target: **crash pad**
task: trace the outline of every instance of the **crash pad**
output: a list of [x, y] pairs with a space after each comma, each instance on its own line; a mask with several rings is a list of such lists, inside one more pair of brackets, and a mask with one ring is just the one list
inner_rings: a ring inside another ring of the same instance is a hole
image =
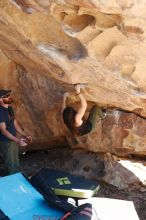
[[48, 206], [47, 202], [46, 202], [41, 194], [37, 191], [33, 187], [21, 173], [16, 174], [0, 178], [0, 208], [5, 214], [7, 216], [12, 220], [41, 219], [52, 219], [59, 220], [59, 219], [63, 214], [63, 212], [54, 208]]
[[40, 185], [40, 181], [45, 181], [52, 190], [53, 188], [53, 190], [56, 195], [63, 196], [81, 198], [88, 198], [94, 195], [99, 189], [99, 185], [98, 181], [88, 180], [90, 179], [85, 179], [84, 177], [80, 177], [61, 170], [52, 169], [48, 168], [43, 168], [35, 174], [30, 178], [30, 180], [36, 187]]
[[91, 198], [77, 201], [79, 205], [86, 203], [91, 203], [94, 211], [92, 218], [92, 220], [96, 219], [105, 220], [140, 220], [135, 209], [134, 204], [132, 201], [120, 200], [116, 199], [102, 198], [93, 197]]

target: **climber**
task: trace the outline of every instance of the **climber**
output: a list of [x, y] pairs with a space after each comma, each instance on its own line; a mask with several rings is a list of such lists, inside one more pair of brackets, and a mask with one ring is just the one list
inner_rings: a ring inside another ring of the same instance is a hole
[[86, 100], [81, 92], [81, 88], [85, 88], [85, 84], [76, 84], [75, 87], [76, 96], [78, 96], [80, 100], [81, 106], [78, 110], [79, 111], [75, 111], [74, 108], [70, 107], [66, 107], [66, 100], [69, 95], [68, 91], [63, 94], [63, 101], [62, 110], [63, 120], [66, 125], [71, 132], [73, 134], [77, 136], [81, 136], [86, 134], [90, 132], [92, 130], [96, 128], [96, 125], [97, 121], [98, 121], [104, 117], [105, 117], [105, 115], [102, 111], [101, 108], [95, 105], [92, 108], [86, 121], [84, 118], [84, 115], [86, 111], [87, 107], [87, 103]]

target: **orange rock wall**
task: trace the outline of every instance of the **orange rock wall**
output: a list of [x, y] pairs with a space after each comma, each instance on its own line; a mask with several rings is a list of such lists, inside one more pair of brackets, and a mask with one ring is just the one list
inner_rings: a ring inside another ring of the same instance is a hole
[[[145, 19], [146, 5], [145, 1], [138, 2], [134, 0], [116, 1], [92, 1], [86, 0], [76, 1], [22, 0], [0, 0], [0, 88], [10, 88], [16, 100], [14, 106], [18, 120], [23, 127], [34, 136], [34, 143], [47, 143], [51, 145], [50, 140], [58, 140], [63, 137], [66, 137], [70, 145], [74, 146], [72, 138], [65, 127], [62, 121], [61, 114], [62, 94], [66, 91], [73, 91], [73, 84], [83, 82], [88, 83], [88, 87], [84, 90], [84, 94], [88, 102], [89, 110], [93, 103], [108, 109], [108, 113], [107, 118], [100, 122], [97, 127], [97, 130], [86, 136], [78, 139], [79, 146], [87, 148], [93, 151], [110, 152], [119, 155], [127, 155], [131, 154], [146, 155], [145, 125], [146, 111], [146, 81], [145, 77], [146, 39], [146, 28]], [[72, 96], [69, 100], [69, 103], [75, 104], [78, 100]]]

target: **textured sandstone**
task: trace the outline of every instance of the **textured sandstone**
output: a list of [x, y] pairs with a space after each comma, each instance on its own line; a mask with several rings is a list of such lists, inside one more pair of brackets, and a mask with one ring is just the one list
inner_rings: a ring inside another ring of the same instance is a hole
[[[88, 82], [88, 88], [84, 89], [85, 96], [88, 101], [90, 110], [93, 102], [109, 110], [107, 117], [97, 125], [97, 130], [86, 136], [78, 139], [80, 147], [84, 147], [96, 152], [110, 152], [119, 155], [146, 155], [146, 124], [145, 120], [146, 116], [146, 81], [145, 72], [146, 66], [145, 62], [146, 58], [146, 2], [133, 0], [101, 0], [77, 0], [52, 1], [46, 0], [0, 0], [0, 88], [11, 88], [16, 100], [14, 104], [17, 116], [20, 122], [34, 137], [34, 142], [39, 143], [48, 143], [49, 146], [56, 140], [66, 137], [71, 145], [75, 147], [73, 141], [63, 123], [61, 117], [61, 109], [62, 93], [68, 90], [72, 92], [74, 83], [84, 82]], [[70, 104], [79, 101], [72, 96], [69, 100]]]

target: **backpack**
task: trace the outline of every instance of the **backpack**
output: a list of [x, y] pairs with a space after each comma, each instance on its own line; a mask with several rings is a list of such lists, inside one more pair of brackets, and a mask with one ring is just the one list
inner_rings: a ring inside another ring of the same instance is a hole
[[92, 209], [92, 205], [90, 203], [86, 203], [82, 205], [81, 205], [76, 208], [75, 208], [71, 211], [65, 214], [60, 220], [91, 220], [93, 212]]

